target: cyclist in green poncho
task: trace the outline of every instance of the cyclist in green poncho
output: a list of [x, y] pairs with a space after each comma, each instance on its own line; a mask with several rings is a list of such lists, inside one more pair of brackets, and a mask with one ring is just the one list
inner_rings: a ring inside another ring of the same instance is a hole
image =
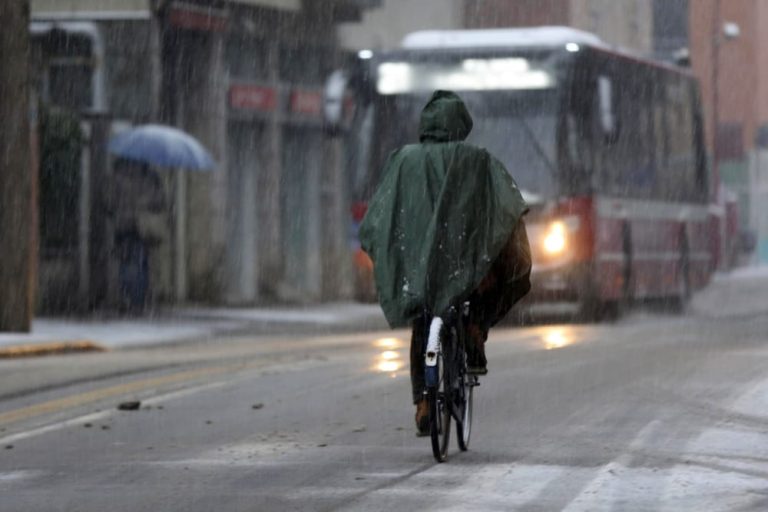
[[411, 355], [411, 377], [417, 427], [421, 434], [427, 429], [428, 412], [424, 398], [423, 353], [424, 328], [420, 319], [424, 310], [440, 316], [451, 306], [470, 300], [470, 370], [479, 374], [487, 373], [484, 346], [489, 331], [530, 288], [530, 250], [522, 218], [527, 209], [516, 184], [502, 164], [485, 150], [464, 141], [472, 129], [472, 120], [462, 100], [452, 91], [436, 91], [423, 110], [419, 127], [420, 143], [407, 145], [391, 153], [385, 165], [382, 181], [372, 199], [360, 229], [362, 247], [372, 259], [379, 301], [391, 327], [412, 326]]

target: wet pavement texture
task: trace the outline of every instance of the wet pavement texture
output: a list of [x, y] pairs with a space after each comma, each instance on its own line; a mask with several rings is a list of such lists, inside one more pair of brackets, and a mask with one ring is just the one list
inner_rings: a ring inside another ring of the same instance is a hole
[[[708, 314], [705, 297], [697, 298], [688, 314], [680, 317], [642, 311], [612, 324], [553, 324], [493, 330], [488, 347], [490, 373], [477, 391], [470, 452], [460, 454], [453, 439], [449, 463], [435, 464], [427, 440], [415, 438], [409, 388], [405, 331], [314, 337], [240, 337], [186, 346], [1, 362], [2, 370], [37, 374], [37, 381], [0, 401], [0, 485], [3, 511], [95, 510], [225, 510], [229, 511], [346, 510], [766, 510], [768, 463], [768, 316], [754, 308]], [[97, 380], [64, 378], [64, 367], [109, 368]], [[140, 399], [139, 410], [118, 411], [118, 404]], [[41, 385], [58, 372], [61, 385]], [[755, 285], [753, 300], [764, 293]]]

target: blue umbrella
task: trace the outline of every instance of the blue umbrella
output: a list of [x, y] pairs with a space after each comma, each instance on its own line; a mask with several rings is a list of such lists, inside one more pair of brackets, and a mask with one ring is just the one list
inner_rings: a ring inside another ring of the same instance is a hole
[[113, 137], [109, 144], [109, 151], [119, 157], [145, 163], [153, 166], [204, 171], [215, 169], [215, 163], [209, 152], [194, 138], [188, 134], [175, 128], [162, 125], [150, 124], [136, 127]]

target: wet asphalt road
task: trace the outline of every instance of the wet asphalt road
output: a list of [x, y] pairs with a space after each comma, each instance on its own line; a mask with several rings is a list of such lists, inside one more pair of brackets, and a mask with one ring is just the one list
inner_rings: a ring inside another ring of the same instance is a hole
[[[611, 325], [557, 324], [495, 330], [488, 345], [490, 372], [476, 393], [476, 416], [469, 453], [458, 453], [454, 440], [448, 464], [435, 464], [427, 440], [414, 437], [404, 332], [346, 334], [342, 336], [239, 338], [181, 347], [0, 362], [0, 511], [117, 511], [496, 510], [767, 510], [768, 502], [768, 315], [752, 311], [677, 317], [643, 312]], [[140, 411], [118, 411], [115, 405], [129, 399], [142, 399]]]

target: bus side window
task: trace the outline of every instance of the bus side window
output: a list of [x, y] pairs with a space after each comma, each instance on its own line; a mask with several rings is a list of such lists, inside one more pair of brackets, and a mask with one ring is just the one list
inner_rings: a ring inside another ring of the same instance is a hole
[[621, 153], [619, 123], [620, 125], [622, 95], [616, 90], [613, 78], [604, 74], [597, 76], [592, 85], [592, 107], [591, 111], [592, 141], [594, 149], [594, 160], [593, 189], [602, 193], [613, 194], [620, 191], [624, 164]]
[[560, 141], [561, 172], [564, 172], [563, 181], [563, 192], [579, 194], [588, 193], [594, 182], [593, 174], [596, 170], [595, 149], [591, 144], [592, 108], [592, 98], [588, 92], [590, 88], [575, 86], [569, 98], [558, 128]]
[[666, 92], [664, 86], [663, 76], [656, 76], [652, 86], [652, 104], [653, 146], [653, 154], [656, 173], [654, 197], [660, 197], [663, 193], [663, 176], [668, 172], [669, 164], [669, 139], [667, 126], [665, 122], [666, 108]]
[[696, 173], [695, 186], [695, 196], [694, 198], [696, 202], [707, 202], [709, 199], [709, 171], [706, 153], [704, 137], [704, 124], [699, 90], [693, 82], [690, 86], [691, 92], [691, 107], [693, 111], [694, 125], [694, 153]]
[[616, 143], [612, 146], [613, 158], [617, 169], [613, 181], [614, 187], [613, 192], [623, 197], [639, 199], [649, 199], [653, 194], [655, 176], [654, 161], [652, 153], [653, 144], [652, 119], [650, 104], [651, 87], [647, 67], [632, 64], [623, 70], [622, 79], [617, 88], [620, 92], [618, 100], [618, 111], [622, 124]]
[[667, 112], [666, 121], [669, 144], [669, 164], [666, 170], [664, 184], [663, 197], [672, 200], [694, 200], [696, 195], [696, 181], [695, 128], [692, 108], [693, 104], [691, 90], [683, 80], [679, 79], [667, 83]]
[[598, 77], [597, 87], [598, 106], [600, 126], [606, 143], [610, 144], [615, 143], [618, 137], [619, 127], [615, 112], [615, 98], [613, 82], [609, 77], [602, 75]]
[[657, 179], [657, 165], [655, 152], [656, 148], [654, 133], [654, 115], [653, 108], [654, 88], [653, 71], [647, 67], [643, 67], [637, 76], [638, 92], [635, 103], [636, 107], [637, 131], [637, 167], [636, 172], [638, 187], [638, 197], [645, 199], [652, 199], [655, 189], [655, 183]]
[[600, 79], [598, 79], [596, 89], [597, 127], [601, 150], [604, 158], [604, 163], [602, 185], [604, 192], [617, 197], [625, 197], [633, 191], [630, 184], [631, 172], [635, 159], [633, 153], [635, 143], [633, 117], [634, 113], [633, 104], [632, 83], [623, 76], [619, 76], [615, 89], [611, 89], [611, 101], [614, 114], [614, 123], [621, 119], [622, 129], [618, 130], [618, 124], [614, 126], [615, 130], [611, 137], [606, 136], [602, 110], [607, 97], [600, 92]]
[[590, 184], [589, 174], [590, 164], [590, 154], [584, 127], [583, 117], [574, 112], [569, 112], [565, 118], [565, 126], [567, 134], [567, 162], [565, 168], [567, 171], [566, 188], [569, 193], [580, 193], [587, 192]]
[[561, 103], [558, 108], [557, 131], [557, 156], [560, 175], [559, 185], [561, 194], [587, 194], [597, 189], [601, 181], [599, 174], [599, 158], [601, 139], [594, 136], [593, 127], [596, 122], [594, 82], [586, 66], [577, 67], [567, 92], [561, 99]]
[[346, 144], [348, 152], [348, 186], [353, 197], [358, 200], [366, 199], [371, 194], [377, 183], [371, 183], [371, 176], [378, 176], [378, 169], [371, 169], [371, 143], [373, 135], [374, 110], [372, 104], [366, 104], [357, 109], [356, 116], [353, 122], [353, 128], [348, 132]]

